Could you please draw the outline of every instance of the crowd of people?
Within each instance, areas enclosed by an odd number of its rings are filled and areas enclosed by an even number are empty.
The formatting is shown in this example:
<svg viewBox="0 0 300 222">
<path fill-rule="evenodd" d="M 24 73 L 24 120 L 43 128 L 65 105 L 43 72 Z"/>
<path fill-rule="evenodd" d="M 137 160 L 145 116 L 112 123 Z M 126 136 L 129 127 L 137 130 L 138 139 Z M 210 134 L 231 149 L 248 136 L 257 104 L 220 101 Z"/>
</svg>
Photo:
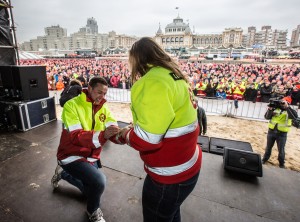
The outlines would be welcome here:
<svg viewBox="0 0 300 222">
<path fill-rule="evenodd" d="M 284 97 L 290 97 L 292 106 L 300 103 L 300 66 L 295 64 L 289 65 L 253 64 L 249 64 L 209 63 L 178 61 L 180 68 L 189 79 L 195 95 L 202 97 L 214 97 L 226 99 L 243 100 L 257 102 L 269 102 L 269 98 Z M 130 73 L 127 60 L 110 60 L 80 59 L 44 59 L 42 60 L 22 60 L 21 65 L 46 65 L 49 90 L 62 90 L 73 79 L 79 79 L 84 87 L 87 86 L 88 81 L 94 76 L 100 76 L 105 78 L 110 87 L 125 89 L 131 88 Z"/>
</svg>

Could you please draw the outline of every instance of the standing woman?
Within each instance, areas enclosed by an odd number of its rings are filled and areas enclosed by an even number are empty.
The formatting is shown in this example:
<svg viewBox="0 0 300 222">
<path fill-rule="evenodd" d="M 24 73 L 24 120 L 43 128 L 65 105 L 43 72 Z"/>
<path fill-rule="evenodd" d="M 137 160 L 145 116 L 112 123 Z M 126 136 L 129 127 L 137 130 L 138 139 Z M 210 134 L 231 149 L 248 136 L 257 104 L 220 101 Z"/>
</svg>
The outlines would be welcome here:
<svg viewBox="0 0 300 222">
<path fill-rule="evenodd" d="M 181 222 L 180 207 L 183 202 L 193 190 L 197 182 L 200 171 L 202 159 L 202 150 L 197 144 L 197 138 L 199 134 L 199 127 L 197 119 L 197 106 L 187 80 L 180 70 L 178 66 L 155 41 L 147 37 L 145 37 L 134 43 L 129 53 L 129 61 L 133 86 L 131 90 L 131 107 L 133 118 L 133 128 L 123 128 L 120 133 L 127 144 L 140 152 L 141 159 L 144 161 L 144 168 L 147 174 L 144 183 L 142 196 L 143 212 L 144 222 L 163 221 Z"/>
</svg>

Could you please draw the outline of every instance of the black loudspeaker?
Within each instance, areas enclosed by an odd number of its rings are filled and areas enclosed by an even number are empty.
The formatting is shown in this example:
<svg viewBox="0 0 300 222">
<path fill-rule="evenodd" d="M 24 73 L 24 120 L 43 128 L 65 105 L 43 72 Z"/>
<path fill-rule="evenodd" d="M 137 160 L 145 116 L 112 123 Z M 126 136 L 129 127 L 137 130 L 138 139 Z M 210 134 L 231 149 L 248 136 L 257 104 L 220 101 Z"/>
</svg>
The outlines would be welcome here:
<svg viewBox="0 0 300 222">
<path fill-rule="evenodd" d="M 248 151 L 241 150 L 230 148 L 225 148 L 224 151 L 223 159 L 223 163 L 224 169 L 237 172 L 246 174 L 254 176 L 262 177 L 263 174 L 262 169 L 262 165 L 261 158 L 260 154 L 255 153 Z"/>
<path fill-rule="evenodd" d="M 202 149 L 202 151 L 209 152 L 209 137 L 207 136 L 198 136 L 197 142 L 200 146 Z"/>
<path fill-rule="evenodd" d="M 46 66 L 0 66 L 0 72 L 4 93 L 5 98 L 8 100 L 23 101 L 27 101 L 45 98 L 49 97 L 48 86 L 47 81 L 46 70 Z"/>
<path fill-rule="evenodd" d="M 0 66 L 0 74 L 1 84 L 4 98 L 13 98 L 14 94 L 14 82 L 12 73 L 12 69 L 11 66 Z"/>
<path fill-rule="evenodd" d="M 209 152 L 217 154 L 223 155 L 224 151 L 224 148 L 232 148 L 236 149 L 241 150 L 252 152 L 253 151 L 252 148 L 251 144 L 248 142 L 237 141 L 233 140 L 211 137 L 210 140 L 210 147 Z"/>
</svg>

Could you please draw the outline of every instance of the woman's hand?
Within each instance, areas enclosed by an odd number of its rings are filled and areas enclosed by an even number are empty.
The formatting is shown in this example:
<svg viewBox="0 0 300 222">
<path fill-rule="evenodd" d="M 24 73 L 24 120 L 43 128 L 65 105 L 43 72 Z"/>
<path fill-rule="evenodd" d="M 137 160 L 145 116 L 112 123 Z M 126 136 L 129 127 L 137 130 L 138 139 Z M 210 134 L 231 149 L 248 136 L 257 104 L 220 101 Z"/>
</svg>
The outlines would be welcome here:
<svg viewBox="0 0 300 222">
<path fill-rule="evenodd" d="M 108 139 L 113 136 L 117 134 L 118 132 L 119 134 L 120 128 L 117 126 L 114 125 L 110 126 L 105 129 L 104 136 L 105 139 Z"/>
</svg>

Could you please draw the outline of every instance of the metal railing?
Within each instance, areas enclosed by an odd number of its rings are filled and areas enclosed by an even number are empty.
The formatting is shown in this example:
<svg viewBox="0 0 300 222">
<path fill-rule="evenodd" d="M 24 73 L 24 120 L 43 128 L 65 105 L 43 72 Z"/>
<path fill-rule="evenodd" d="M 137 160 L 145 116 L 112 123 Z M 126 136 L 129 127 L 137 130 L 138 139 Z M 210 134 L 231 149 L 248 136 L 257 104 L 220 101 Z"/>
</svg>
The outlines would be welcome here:
<svg viewBox="0 0 300 222">
<path fill-rule="evenodd" d="M 198 105 L 202 107 L 208 115 L 220 115 L 230 117 L 234 117 L 255 120 L 265 120 L 264 115 L 268 107 L 268 103 L 244 101 L 242 100 L 235 102 L 234 100 L 220 99 L 214 98 L 216 97 L 210 98 L 205 97 L 198 99 Z M 130 103 L 130 90 L 127 89 L 109 88 L 107 93 L 106 98 L 108 102 L 113 102 Z M 55 103 L 59 105 L 59 100 L 61 91 L 49 91 L 50 96 L 55 96 Z M 300 117 L 300 110 L 296 105 L 291 107 L 296 110 Z"/>
<path fill-rule="evenodd" d="M 268 108 L 268 103 L 256 102 L 254 103 L 250 101 L 245 101 L 241 100 L 237 101 L 224 99 L 208 98 L 203 97 L 205 98 L 199 98 L 198 101 L 199 106 L 203 107 L 207 114 L 223 115 L 223 116 L 243 118 L 247 119 L 258 120 L 265 120 L 264 116 Z M 299 117 L 300 111 L 297 106 L 290 106 L 297 111 Z"/>
</svg>

